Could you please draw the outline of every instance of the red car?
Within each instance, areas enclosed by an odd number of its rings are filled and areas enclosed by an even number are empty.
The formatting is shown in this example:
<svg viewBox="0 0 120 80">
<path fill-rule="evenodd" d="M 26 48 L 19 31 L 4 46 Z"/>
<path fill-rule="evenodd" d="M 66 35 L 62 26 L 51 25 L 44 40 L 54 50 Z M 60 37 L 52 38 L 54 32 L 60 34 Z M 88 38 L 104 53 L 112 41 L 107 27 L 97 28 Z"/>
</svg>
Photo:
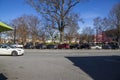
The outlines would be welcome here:
<svg viewBox="0 0 120 80">
<path fill-rule="evenodd" d="M 69 49 L 70 48 L 69 44 L 59 44 L 58 47 L 58 49 Z"/>
</svg>

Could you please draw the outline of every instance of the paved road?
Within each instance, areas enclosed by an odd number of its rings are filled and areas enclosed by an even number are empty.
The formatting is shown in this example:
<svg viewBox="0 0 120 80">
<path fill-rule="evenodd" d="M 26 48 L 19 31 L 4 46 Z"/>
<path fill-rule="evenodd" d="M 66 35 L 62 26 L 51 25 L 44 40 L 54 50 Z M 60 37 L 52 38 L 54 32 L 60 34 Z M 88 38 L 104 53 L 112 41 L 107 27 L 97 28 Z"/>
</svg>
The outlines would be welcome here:
<svg viewBox="0 0 120 80">
<path fill-rule="evenodd" d="M 0 80 L 40 80 L 120 80 L 120 50 L 25 50 L 25 54 L 26 55 L 17 57 L 7 56 L 0 56 Z"/>
</svg>

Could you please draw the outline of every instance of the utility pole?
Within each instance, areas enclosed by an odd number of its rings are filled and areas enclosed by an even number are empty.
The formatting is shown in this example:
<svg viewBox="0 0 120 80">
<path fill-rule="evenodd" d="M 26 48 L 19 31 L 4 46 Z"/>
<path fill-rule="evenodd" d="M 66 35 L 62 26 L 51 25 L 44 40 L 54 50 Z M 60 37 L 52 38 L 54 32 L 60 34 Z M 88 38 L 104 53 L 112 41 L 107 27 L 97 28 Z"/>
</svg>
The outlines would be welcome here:
<svg viewBox="0 0 120 80">
<path fill-rule="evenodd" d="M 14 26 L 14 45 L 16 42 L 16 26 Z"/>
<path fill-rule="evenodd" d="M 2 43 L 1 40 L 1 32 L 0 35 L 0 43 Z"/>
</svg>

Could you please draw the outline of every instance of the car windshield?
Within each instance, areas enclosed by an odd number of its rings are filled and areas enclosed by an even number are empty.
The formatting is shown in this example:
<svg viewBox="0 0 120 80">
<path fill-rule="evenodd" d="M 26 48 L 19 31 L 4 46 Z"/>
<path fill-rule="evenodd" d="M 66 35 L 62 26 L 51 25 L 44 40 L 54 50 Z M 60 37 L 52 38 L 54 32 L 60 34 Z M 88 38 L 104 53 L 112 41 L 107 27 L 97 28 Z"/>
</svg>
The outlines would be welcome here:
<svg viewBox="0 0 120 80">
<path fill-rule="evenodd" d="M 15 47 L 7 44 L 4 44 L 0 45 L 1 48 L 15 48 Z"/>
<path fill-rule="evenodd" d="M 7 45 L 11 48 L 17 48 L 15 46 L 9 45 Z"/>
</svg>

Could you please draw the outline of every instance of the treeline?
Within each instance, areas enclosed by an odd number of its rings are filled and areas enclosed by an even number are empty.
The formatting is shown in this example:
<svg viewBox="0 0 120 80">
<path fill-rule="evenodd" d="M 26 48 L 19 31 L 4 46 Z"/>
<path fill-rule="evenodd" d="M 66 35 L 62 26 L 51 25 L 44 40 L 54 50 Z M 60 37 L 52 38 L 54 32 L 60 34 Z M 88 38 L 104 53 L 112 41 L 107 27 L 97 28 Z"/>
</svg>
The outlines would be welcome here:
<svg viewBox="0 0 120 80">
<path fill-rule="evenodd" d="M 6 33 L 8 34 L 4 34 L 4 37 L 8 36 L 6 37 L 12 40 L 10 41 L 13 42 L 14 37 L 16 41 L 16 42 L 24 44 L 29 41 L 33 42 L 35 44 L 36 42 L 40 42 L 44 43 L 48 40 L 51 39 L 53 43 L 54 42 L 57 40 L 61 42 L 62 44 L 64 41 L 68 41 L 70 44 L 72 41 L 77 42 L 93 42 L 94 36 L 96 34 L 98 34 L 102 32 L 105 32 L 107 36 L 108 36 L 114 39 L 114 41 L 120 42 L 120 3 L 114 5 L 107 17 L 103 18 L 99 17 L 97 17 L 93 20 L 94 24 L 93 25 L 95 26 L 83 26 L 83 27 L 79 25 L 80 22 L 84 22 L 84 18 L 83 20 L 79 15 L 80 14 L 75 13 L 72 11 L 76 5 L 83 1 L 84 0 L 27 0 L 27 4 L 31 5 L 39 14 L 40 12 L 40 17 L 32 15 L 24 15 L 17 18 L 11 21 L 10 25 L 16 30 L 8 32 Z"/>
</svg>

